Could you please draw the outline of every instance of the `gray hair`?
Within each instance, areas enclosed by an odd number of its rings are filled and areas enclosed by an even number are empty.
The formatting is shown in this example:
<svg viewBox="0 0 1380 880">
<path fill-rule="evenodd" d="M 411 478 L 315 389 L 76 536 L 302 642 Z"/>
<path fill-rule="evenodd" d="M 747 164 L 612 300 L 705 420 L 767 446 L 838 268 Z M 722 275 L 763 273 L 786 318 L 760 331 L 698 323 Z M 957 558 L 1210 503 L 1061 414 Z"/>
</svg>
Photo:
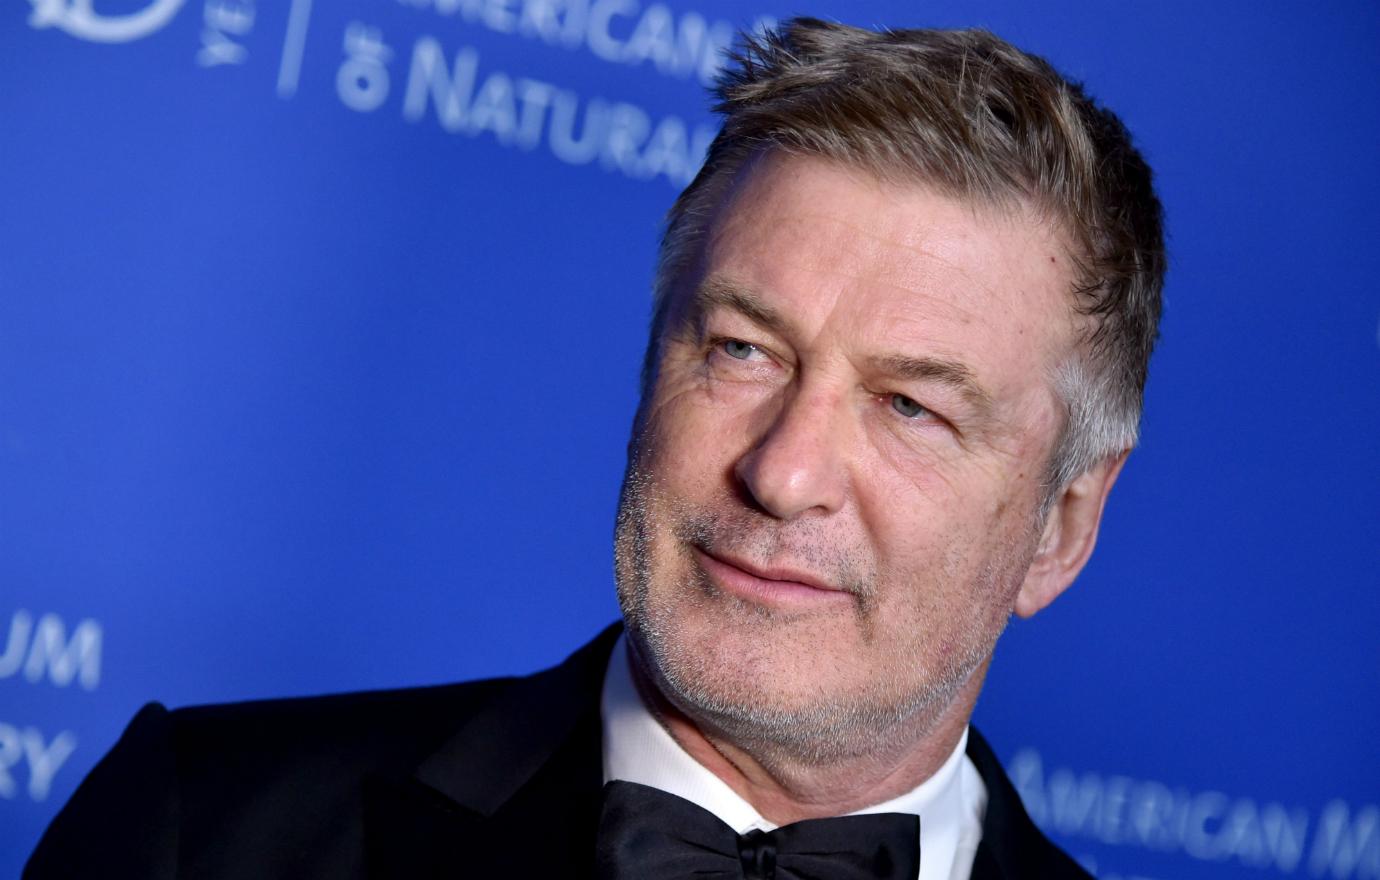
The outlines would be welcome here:
<svg viewBox="0 0 1380 880">
<path fill-rule="evenodd" d="M 671 293 L 695 268 L 711 218 L 733 182 L 754 157 L 766 151 L 813 155 L 863 168 L 888 181 L 920 180 L 945 194 L 1003 208 L 1026 208 L 1058 224 L 1069 238 L 1077 271 L 1071 299 L 1085 326 L 1077 354 L 1052 377 L 1068 415 L 1046 471 L 1047 502 L 1074 477 L 1137 443 L 1149 358 L 1156 339 L 1166 261 L 1160 204 L 1153 189 L 1151 172 L 1121 122 L 1041 58 L 1022 51 L 985 30 L 897 30 L 876 32 L 799 17 L 758 36 L 746 36 L 721 74 L 715 92 L 724 122 L 699 173 L 669 211 L 656 273 L 651 337 L 643 370 L 643 394 L 650 389 Z"/>
</svg>

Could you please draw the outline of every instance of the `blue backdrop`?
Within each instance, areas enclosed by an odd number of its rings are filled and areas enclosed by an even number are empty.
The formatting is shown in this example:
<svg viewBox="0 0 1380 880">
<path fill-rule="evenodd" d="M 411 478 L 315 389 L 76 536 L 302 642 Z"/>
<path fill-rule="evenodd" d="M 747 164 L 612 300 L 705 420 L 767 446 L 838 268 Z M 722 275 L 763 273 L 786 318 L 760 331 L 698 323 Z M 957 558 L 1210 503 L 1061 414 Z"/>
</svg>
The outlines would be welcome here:
<svg viewBox="0 0 1380 880">
<path fill-rule="evenodd" d="M 660 218 L 713 132 L 702 87 L 732 29 L 799 8 L 699 0 L 34 0 L 4 4 L 0 24 L 0 876 L 14 875 L 46 823 L 144 700 L 187 703 L 440 681 L 535 669 L 556 661 L 615 616 L 609 546 Z M 1162 344 L 1152 368 L 1143 443 L 1114 492 L 1097 553 L 1079 584 L 1045 613 L 1008 631 L 977 714 L 1044 828 L 1104 878 L 1380 878 L 1380 469 L 1375 465 L 1380 422 L 1380 172 L 1380 12 L 1374 4 L 1096 4 L 1085 2 L 822 0 L 807 11 L 863 25 L 986 26 L 1050 59 L 1123 115 L 1158 173 L 1173 252 Z"/>
</svg>

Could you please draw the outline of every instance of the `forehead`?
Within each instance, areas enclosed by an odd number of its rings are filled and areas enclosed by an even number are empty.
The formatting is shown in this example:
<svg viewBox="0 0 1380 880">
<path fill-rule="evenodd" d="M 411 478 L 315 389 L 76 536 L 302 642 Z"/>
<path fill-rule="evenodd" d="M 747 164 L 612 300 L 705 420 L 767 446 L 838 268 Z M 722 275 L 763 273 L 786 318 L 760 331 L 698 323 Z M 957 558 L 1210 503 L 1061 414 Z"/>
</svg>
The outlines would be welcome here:
<svg viewBox="0 0 1380 880">
<path fill-rule="evenodd" d="M 1031 210 L 985 208 L 938 193 L 924 185 L 884 182 L 867 173 L 822 159 L 777 154 L 758 159 L 732 190 L 712 222 L 706 240 L 701 280 L 724 281 L 743 287 L 792 318 L 808 341 L 847 347 L 899 349 L 898 354 L 938 356 L 961 361 L 997 384 L 1023 376 L 1044 375 L 1068 353 L 1073 338 L 1072 265 L 1058 229 Z"/>
</svg>

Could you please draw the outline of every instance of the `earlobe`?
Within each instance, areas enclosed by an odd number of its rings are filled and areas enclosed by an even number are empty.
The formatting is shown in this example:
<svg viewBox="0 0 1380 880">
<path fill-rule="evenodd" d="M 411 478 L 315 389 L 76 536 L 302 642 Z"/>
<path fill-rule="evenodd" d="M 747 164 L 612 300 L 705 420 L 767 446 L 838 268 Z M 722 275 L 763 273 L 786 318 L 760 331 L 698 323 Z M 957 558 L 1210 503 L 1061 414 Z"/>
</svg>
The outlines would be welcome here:
<svg viewBox="0 0 1380 880">
<path fill-rule="evenodd" d="M 1070 586 L 1090 558 L 1095 545 L 1105 501 L 1129 453 L 1127 449 L 1118 455 L 1104 460 L 1076 478 L 1061 490 L 1048 513 L 1037 552 L 1016 599 L 1014 610 L 1019 617 L 1029 618 L 1048 605 Z"/>
</svg>

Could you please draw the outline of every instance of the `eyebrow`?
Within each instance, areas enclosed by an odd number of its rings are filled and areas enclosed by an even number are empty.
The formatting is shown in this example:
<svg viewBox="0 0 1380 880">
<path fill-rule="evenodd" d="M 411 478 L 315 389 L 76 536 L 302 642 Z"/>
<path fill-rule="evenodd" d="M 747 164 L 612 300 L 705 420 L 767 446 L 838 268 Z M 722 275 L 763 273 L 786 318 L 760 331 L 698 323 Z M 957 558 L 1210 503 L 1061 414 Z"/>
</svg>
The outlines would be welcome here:
<svg viewBox="0 0 1380 880">
<path fill-rule="evenodd" d="M 741 284 L 722 277 L 710 277 L 700 284 L 693 294 L 691 314 L 697 320 L 717 309 L 727 309 L 738 312 L 757 324 L 780 335 L 788 335 L 791 323 L 777 311 L 769 306 L 756 294 Z"/>
<path fill-rule="evenodd" d="M 934 382 L 954 389 L 966 399 L 969 404 L 983 414 L 989 412 L 993 405 L 992 398 L 975 379 L 970 369 L 960 362 L 932 357 L 914 357 L 902 355 L 886 355 L 871 360 L 872 366 L 880 372 L 907 381 L 921 381 Z"/>
</svg>

